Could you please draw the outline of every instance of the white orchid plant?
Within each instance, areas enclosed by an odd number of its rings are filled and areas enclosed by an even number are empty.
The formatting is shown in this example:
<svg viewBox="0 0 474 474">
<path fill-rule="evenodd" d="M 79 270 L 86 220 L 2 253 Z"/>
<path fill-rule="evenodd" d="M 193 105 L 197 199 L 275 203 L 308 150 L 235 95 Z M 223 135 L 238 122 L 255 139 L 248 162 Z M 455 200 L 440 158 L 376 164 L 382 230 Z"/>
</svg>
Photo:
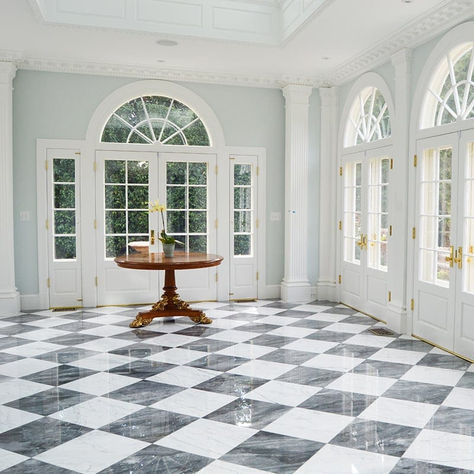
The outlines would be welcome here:
<svg viewBox="0 0 474 474">
<path fill-rule="evenodd" d="M 163 212 L 166 211 L 165 205 L 161 204 L 160 204 L 158 200 L 149 203 L 149 212 L 152 213 L 156 212 L 160 212 L 163 226 L 162 230 L 158 239 L 164 244 L 173 244 L 178 243 L 184 245 L 182 242 L 167 234 L 165 224 Z"/>
</svg>

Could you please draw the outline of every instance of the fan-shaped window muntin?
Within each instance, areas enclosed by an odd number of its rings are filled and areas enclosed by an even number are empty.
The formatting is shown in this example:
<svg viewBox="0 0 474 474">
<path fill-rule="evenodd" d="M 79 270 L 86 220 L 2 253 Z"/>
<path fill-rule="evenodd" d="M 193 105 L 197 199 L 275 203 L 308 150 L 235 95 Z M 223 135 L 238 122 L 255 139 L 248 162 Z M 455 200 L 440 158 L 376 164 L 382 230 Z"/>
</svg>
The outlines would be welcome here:
<svg viewBox="0 0 474 474">
<path fill-rule="evenodd" d="M 376 87 L 367 87 L 360 92 L 354 102 L 351 110 L 346 128 L 346 136 L 345 147 L 355 146 L 360 144 L 374 142 L 391 136 L 391 128 L 390 117 L 388 107 L 384 97 Z"/>
<path fill-rule="evenodd" d="M 435 74 L 434 74 L 427 92 L 422 128 L 444 125 L 474 118 L 474 42 L 462 44 L 449 52 L 441 61 Z"/>
<path fill-rule="evenodd" d="M 210 145 L 209 135 L 202 121 L 192 109 L 175 99 L 163 96 L 154 96 L 149 95 L 135 98 L 119 107 L 109 118 L 103 130 L 101 142 L 177 145 L 206 146 Z"/>
</svg>

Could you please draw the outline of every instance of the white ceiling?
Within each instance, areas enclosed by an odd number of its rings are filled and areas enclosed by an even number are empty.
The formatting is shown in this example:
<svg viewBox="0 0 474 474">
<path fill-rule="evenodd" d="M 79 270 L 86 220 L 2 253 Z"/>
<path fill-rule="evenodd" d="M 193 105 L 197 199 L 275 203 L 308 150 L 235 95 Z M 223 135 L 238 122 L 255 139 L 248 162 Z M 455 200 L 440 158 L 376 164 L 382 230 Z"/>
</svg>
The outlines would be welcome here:
<svg viewBox="0 0 474 474">
<path fill-rule="evenodd" d="M 175 28 L 172 34 L 164 32 L 173 18 L 159 25 L 155 22 L 131 24 L 129 16 L 123 25 L 112 22 L 106 27 L 106 11 L 98 9 L 99 4 L 105 8 L 122 1 L 125 6 L 139 2 L 151 7 L 164 0 L 0 0 L 0 59 L 18 58 L 20 68 L 63 70 L 156 77 L 208 80 L 214 82 L 232 82 L 273 86 L 281 82 L 319 83 L 344 81 L 356 71 L 371 67 L 399 49 L 425 40 L 465 18 L 474 15 L 474 0 L 414 0 L 411 4 L 398 0 L 201 0 L 202 4 L 233 7 L 237 1 L 242 12 L 248 12 L 241 6 L 246 4 L 251 13 L 260 8 L 268 8 L 279 11 L 298 1 L 302 6 L 291 18 L 287 16 L 287 27 L 285 35 L 280 17 L 273 43 L 248 37 L 240 38 L 238 21 L 225 20 L 235 31 L 226 39 L 209 37 L 208 29 L 196 30 L 193 37 L 187 28 Z M 97 6 L 94 14 L 71 13 L 77 7 L 89 6 L 89 12 L 93 4 Z M 175 39 L 179 45 L 172 47 L 160 46 L 155 42 L 161 39 Z M 315 9 L 306 19 L 304 5 Z M 258 35 L 259 23 L 252 23 L 253 33 Z M 200 0 L 187 0 L 195 5 L 200 5 Z"/>
</svg>

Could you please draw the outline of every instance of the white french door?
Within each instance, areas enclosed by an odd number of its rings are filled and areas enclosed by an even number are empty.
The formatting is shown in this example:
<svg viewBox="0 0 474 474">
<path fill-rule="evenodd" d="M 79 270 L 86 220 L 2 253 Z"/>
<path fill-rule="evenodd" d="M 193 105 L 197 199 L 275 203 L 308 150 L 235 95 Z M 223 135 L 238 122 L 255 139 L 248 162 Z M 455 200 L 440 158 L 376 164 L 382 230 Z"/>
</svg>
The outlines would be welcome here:
<svg viewBox="0 0 474 474">
<path fill-rule="evenodd" d="M 73 150 L 49 149 L 47 153 L 47 216 L 48 266 L 49 306 L 53 308 L 82 306 L 81 259 L 81 248 L 80 197 L 79 154 Z"/>
<path fill-rule="evenodd" d="M 149 231 L 151 219 L 156 219 L 157 215 L 148 213 L 148 203 L 158 197 L 158 177 L 157 154 L 153 152 L 139 152 L 97 151 L 96 156 L 96 219 L 97 271 L 98 305 L 150 303 L 157 300 L 159 289 L 158 271 L 131 270 L 118 267 L 114 261 L 115 257 L 129 252 L 129 243 L 136 241 L 148 241 Z"/>
<path fill-rule="evenodd" d="M 216 155 L 212 154 L 182 153 L 159 153 L 159 201 L 166 204 L 166 232 L 183 243 L 176 246 L 176 251 L 183 250 L 193 252 L 216 253 L 217 249 L 216 190 Z M 213 300 L 217 299 L 217 267 L 199 269 L 176 271 L 176 284 L 180 295 L 184 300 L 191 301 Z"/>
<path fill-rule="evenodd" d="M 230 158 L 230 224 L 229 228 L 230 242 L 230 283 L 229 300 L 257 299 L 257 233 L 258 229 L 257 200 L 257 156 L 235 156 Z"/>
<path fill-rule="evenodd" d="M 416 243 L 415 260 L 413 334 L 469 358 L 474 359 L 474 186 L 474 132 L 459 133 L 454 133 L 418 141 L 417 145 L 416 228 Z"/>
<path fill-rule="evenodd" d="M 391 149 L 387 147 L 343 156 L 342 236 L 341 301 L 359 310 L 383 318 L 388 298 L 387 284 L 389 223 L 388 202 L 389 174 L 391 166 Z"/>
</svg>

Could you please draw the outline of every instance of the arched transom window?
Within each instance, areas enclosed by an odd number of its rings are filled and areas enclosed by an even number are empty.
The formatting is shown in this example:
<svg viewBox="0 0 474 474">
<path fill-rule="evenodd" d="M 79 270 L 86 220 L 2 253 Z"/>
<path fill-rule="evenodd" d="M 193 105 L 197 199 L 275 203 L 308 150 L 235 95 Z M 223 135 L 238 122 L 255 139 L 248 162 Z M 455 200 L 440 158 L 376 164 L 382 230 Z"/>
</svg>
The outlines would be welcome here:
<svg viewBox="0 0 474 474">
<path fill-rule="evenodd" d="M 474 42 L 462 44 L 449 52 L 441 61 L 432 79 L 425 98 L 425 105 L 423 109 L 421 127 L 426 128 L 444 125 L 461 120 L 474 119 Z"/>
<path fill-rule="evenodd" d="M 346 129 L 344 146 L 348 147 L 371 142 L 390 137 L 391 133 L 391 127 L 388 107 L 384 97 L 376 87 L 367 87 L 360 92 L 352 105 Z"/>
<path fill-rule="evenodd" d="M 192 109 L 175 99 L 162 96 L 141 96 L 133 99 L 119 107 L 109 118 L 104 128 L 101 139 L 102 142 L 155 144 L 201 146 L 210 146 L 210 140 L 209 135 L 203 122 Z"/>
</svg>

